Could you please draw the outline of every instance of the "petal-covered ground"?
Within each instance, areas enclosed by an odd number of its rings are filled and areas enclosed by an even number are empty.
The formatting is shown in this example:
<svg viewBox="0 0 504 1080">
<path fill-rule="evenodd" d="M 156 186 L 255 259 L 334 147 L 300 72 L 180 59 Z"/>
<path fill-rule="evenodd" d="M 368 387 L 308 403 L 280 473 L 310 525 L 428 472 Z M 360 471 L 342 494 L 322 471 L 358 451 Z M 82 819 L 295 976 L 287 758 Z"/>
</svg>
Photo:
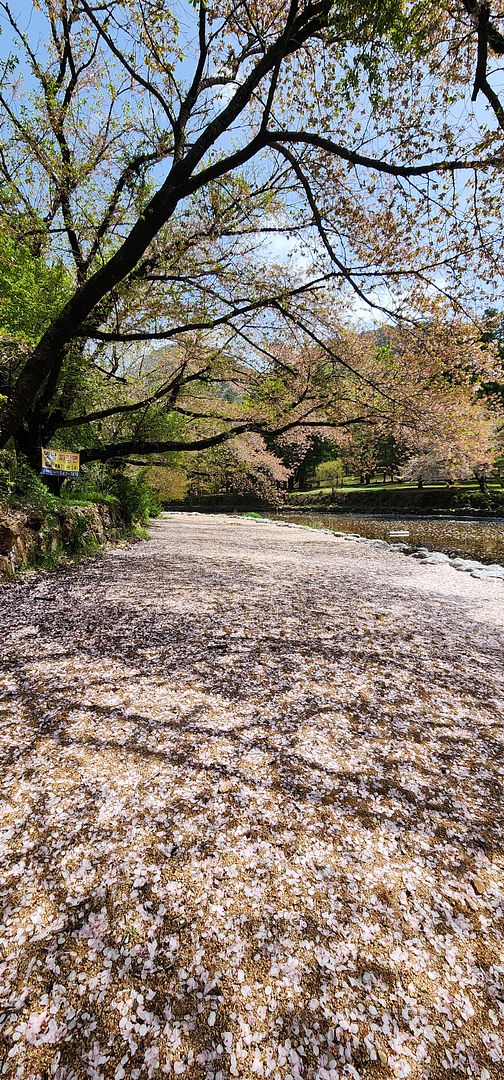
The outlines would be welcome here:
<svg viewBox="0 0 504 1080">
<path fill-rule="evenodd" d="M 0 599 L 2 748 L 0 1019 L 2 1076 L 36 1079 L 182 1077 L 198 1080 L 269 1077 L 279 1080 L 469 1077 L 490 1080 L 504 1076 L 503 838 L 504 584 L 472 580 L 448 566 L 422 566 L 403 556 L 318 533 L 226 518 L 172 515 L 155 524 L 151 541 L 106 553 L 77 569 L 41 576 L 3 588 Z"/>
</svg>

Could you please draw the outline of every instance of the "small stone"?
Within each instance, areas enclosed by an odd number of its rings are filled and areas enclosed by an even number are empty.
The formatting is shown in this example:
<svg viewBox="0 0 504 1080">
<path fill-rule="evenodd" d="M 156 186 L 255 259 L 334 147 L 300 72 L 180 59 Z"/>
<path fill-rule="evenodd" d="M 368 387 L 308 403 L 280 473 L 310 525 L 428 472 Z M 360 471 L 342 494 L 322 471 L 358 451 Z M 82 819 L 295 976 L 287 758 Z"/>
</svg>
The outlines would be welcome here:
<svg viewBox="0 0 504 1080">
<path fill-rule="evenodd" d="M 0 578 L 3 577 L 9 578 L 9 577 L 13 576 L 14 570 L 13 564 L 11 559 L 4 555 L 0 555 Z"/>
<path fill-rule="evenodd" d="M 14 521 L 8 523 L 0 522 L 0 554 L 8 554 L 12 549 L 19 534 L 19 528 Z"/>
<path fill-rule="evenodd" d="M 470 572 L 474 570 L 482 569 L 483 565 L 479 562 L 474 560 L 469 560 L 461 558 L 457 558 L 452 560 L 451 561 L 451 566 L 458 570 L 462 572 Z"/>
<path fill-rule="evenodd" d="M 376 1051 L 379 1060 L 382 1065 L 387 1066 L 388 1064 L 388 1056 L 382 1048 L 377 1047 Z"/>
<path fill-rule="evenodd" d="M 504 580 L 504 567 L 496 566 L 483 566 L 479 569 L 475 569 L 470 576 L 483 580 Z"/>
<path fill-rule="evenodd" d="M 472 884 L 474 889 L 479 895 L 483 895 L 486 891 L 487 887 L 485 881 L 480 877 L 474 877 L 472 880 Z"/>
</svg>

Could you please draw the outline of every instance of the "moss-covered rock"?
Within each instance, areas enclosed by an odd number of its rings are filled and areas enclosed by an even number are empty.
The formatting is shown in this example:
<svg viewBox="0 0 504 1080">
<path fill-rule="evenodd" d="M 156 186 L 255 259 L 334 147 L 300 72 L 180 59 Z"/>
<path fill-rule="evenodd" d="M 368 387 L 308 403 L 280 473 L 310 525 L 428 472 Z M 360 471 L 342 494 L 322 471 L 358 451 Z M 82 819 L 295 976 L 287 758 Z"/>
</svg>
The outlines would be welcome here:
<svg viewBox="0 0 504 1080">
<path fill-rule="evenodd" d="M 87 506 L 75 506 L 70 504 L 60 506 L 56 512 L 27 509 L 22 511 L 15 511 L 0 506 L 0 578 L 7 579 L 26 568 L 47 565 L 54 565 L 63 558 L 75 559 L 94 552 L 106 541 L 116 539 L 125 532 L 124 523 L 117 508 L 106 504 L 94 504 Z"/>
</svg>

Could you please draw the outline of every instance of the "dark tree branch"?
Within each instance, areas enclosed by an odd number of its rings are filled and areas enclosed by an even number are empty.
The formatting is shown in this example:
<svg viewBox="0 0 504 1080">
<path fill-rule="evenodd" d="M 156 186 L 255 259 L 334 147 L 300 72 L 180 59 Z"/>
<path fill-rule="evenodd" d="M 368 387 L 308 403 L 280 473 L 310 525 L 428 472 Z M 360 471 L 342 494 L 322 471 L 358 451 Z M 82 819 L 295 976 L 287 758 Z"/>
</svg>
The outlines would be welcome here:
<svg viewBox="0 0 504 1080">
<path fill-rule="evenodd" d="M 266 130 L 273 105 L 274 98 L 278 83 L 281 66 L 285 53 L 280 51 L 272 73 L 266 101 L 261 121 L 261 130 Z M 298 10 L 298 0 L 291 0 L 283 37 L 286 49 L 292 27 Z"/>
<path fill-rule="evenodd" d="M 110 459 L 108 460 L 115 460 L 122 465 L 129 465 L 144 468 L 151 468 L 156 467 L 167 468 L 170 464 L 165 460 L 140 460 L 129 458 L 122 458 Z"/>
<path fill-rule="evenodd" d="M 356 166 L 361 166 L 374 171 L 398 177 L 426 176 L 436 172 L 454 172 L 479 168 L 495 168 L 504 164 L 504 154 L 481 159 L 448 159 L 414 165 L 406 165 L 390 163 L 381 159 L 372 158 L 350 150 L 328 138 L 315 133 L 294 131 L 269 131 L 263 133 L 269 146 L 278 146 L 283 143 L 302 144 L 312 146 L 325 151 L 330 155 L 338 157 Z"/>
<path fill-rule="evenodd" d="M 345 360 L 339 355 L 335 353 L 333 349 L 297 316 L 285 309 L 279 304 L 278 306 L 286 319 L 298 327 L 328 355 L 335 361 L 360 380 L 371 387 L 386 399 L 390 400 L 393 404 L 397 404 L 396 400 L 385 392 L 378 384 L 365 376 Z"/>
<path fill-rule="evenodd" d="M 140 174 L 144 167 L 162 160 L 166 152 L 160 148 L 150 153 L 139 153 L 130 160 L 123 170 L 116 183 L 104 215 L 96 231 L 96 235 L 86 258 L 86 268 L 91 265 L 100 248 L 101 241 L 106 234 L 112 222 L 120 200 L 121 194 L 127 186 L 129 181 Z"/>
<path fill-rule="evenodd" d="M 314 289 L 333 278 L 335 274 L 327 274 L 299 286 L 278 292 L 272 296 L 240 305 L 236 304 L 232 305 L 230 300 L 226 302 L 230 305 L 230 310 L 222 315 L 212 319 L 188 322 L 164 331 L 127 332 L 103 331 L 96 329 L 91 325 L 83 324 L 76 336 L 106 342 L 140 342 L 148 340 L 169 340 L 186 333 L 213 329 L 229 323 L 234 319 L 254 311 L 262 310 L 269 307 L 276 307 L 279 300 L 285 299 L 287 291 L 289 298 L 294 298 Z"/>
<path fill-rule="evenodd" d="M 200 92 L 202 78 L 208 54 L 208 47 L 206 37 L 206 12 L 204 0 L 199 1 L 198 23 L 199 55 L 193 78 L 186 96 L 181 105 L 178 116 L 175 122 L 175 143 L 174 160 L 178 162 L 182 158 L 185 147 L 185 135 L 187 123 Z"/>
<path fill-rule="evenodd" d="M 488 21 L 487 30 L 487 39 L 492 51 L 498 55 L 504 55 L 504 36 L 491 21 Z M 478 21 L 480 13 L 482 7 L 488 6 L 487 3 L 481 3 L 480 0 L 463 0 L 463 4 L 467 12 Z"/>
<path fill-rule="evenodd" d="M 477 60 L 474 84 L 471 100 L 475 101 L 481 88 L 486 80 L 486 76 L 488 49 L 488 33 L 490 12 L 488 3 L 484 2 L 479 5 L 478 24 L 478 43 Z"/>
<path fill-rule="evenodd" d="M 479 9 L 477 13 L 477 60 L 473 90 L 471 100 L 475 102 L 480 92 L 485 96 L 494 112 L 500 126 L 504 129 L 504 108 L 497 94 L 490 84 L 487 75 L 488 49 L 490 30 L 490 4 L 486 1 L 479 4 Z"/>
<path fill-rule="evenodd" d="M 164 384 L 149 396 L 137 402 L 114 406 L 83 415 L 62 420 L 58 427 L 64 428 L 79 427 L 85 424 L 104 419 L 114 415 L 138 412 L 163 399 L 170 398 L 170 407 L 172 407 L 181 388 L 191 382 L 203 379 L 209 372 L 209 368 L 204 368 L 197 372 L 185 377 L 181 377 L 186 366 L 184 363 L 181 370 L 168 383 Z"/>
<path fill-rule="evenodd" d="M 123 460 L 130 454 L 140 455 L 181 451 L 196 451 L 213 448 L 237 436 L 250 432 L 276 438 L 297 427 L 314 428 L 344 428 L 359 424 L 367 424 L 372 423 L 371 417 L 365 415 L 338 421 L 327 419 L 309 419 L 310 412 L 306 417 L 275 427 L 255 422 L 241 424 L 214 435 L 188 441 L 176 440 L 157 441 L 141 440 L 130 440 L 82 450 L 80 456 L 81 464 L 97 461 Z M 155 464 L 165 465 L 167 463 L 159 462 Z M 131 464 L 141 464 L 134 460 Z"/>
<path fill-rule="evenodd" d="M 297 427 L 320 428 L 318 427 L 333 428 L 341 428 L 350 427 L 359 424 L 373 424 L 373 419 L 366 415 L 354 417 L 350 419 L 337 421 L 328 419 L 312 420 L 308 419 L 309 413 L 307 417 L 291 421 L 281 427 L 276 429 L 272 432 L 267 433 L 273 436 L 278 437 Z"/>
<path fill-rule="evenodd" d="M 116 443 L 94 448 L 87 448 L 82 451 L 80 456 L 82 464 L 96 460 L 104 462 L 113 458 L 120 458 L 125 455 L 136 454 L 162 453 L 185 450 L 190 451 L 208 449 L 245 432 L 255 430 L 255 425 L 249 424 L 240 424 L 233 429 L 229 429 L 215 435 L 190 441 L 174 440 L 160 440 L 156 441 L 142 440 L 133 440 Z"/>
<path fill-rule="evenodd" d="M 279 146 L 278 150 L 289 162 L 305 193 L 317 230 L 325 248 L 332 262 L 337 268 L 356 294 L 370 307 L 390 316 L 395 319 L 397 314 L 383 305 L 373 302 L 363 291 L 355 281 L 346 267 L 337 256 L 330 241 L 323 223 L 321 214 L 319 209 L 309 181 L 300 164 L 291 151 L 283 146 Z"/>
</svg>

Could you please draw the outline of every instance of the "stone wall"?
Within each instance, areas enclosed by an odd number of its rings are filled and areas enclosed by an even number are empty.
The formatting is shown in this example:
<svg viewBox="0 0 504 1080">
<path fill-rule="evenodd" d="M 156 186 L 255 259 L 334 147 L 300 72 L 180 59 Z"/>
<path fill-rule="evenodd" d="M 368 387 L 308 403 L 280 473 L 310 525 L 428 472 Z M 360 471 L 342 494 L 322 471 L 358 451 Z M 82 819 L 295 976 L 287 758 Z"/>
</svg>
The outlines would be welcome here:
<svg viewBox="0 0 504 1080">
<path fill-rule="evenodd" d="M 125 528 L 116 508 L 105 504 L 93 504 L 88 506 L 63 506 L 54 512 L 40 511 L 34 509 L 14 510 L 0 506 L 0 579 L 4 580 L 27 567 L 41 566 L 57 562 L 59 558 L 71 559 L 95 550 L 108 539 L 114 540 Z"/>
</svg>

